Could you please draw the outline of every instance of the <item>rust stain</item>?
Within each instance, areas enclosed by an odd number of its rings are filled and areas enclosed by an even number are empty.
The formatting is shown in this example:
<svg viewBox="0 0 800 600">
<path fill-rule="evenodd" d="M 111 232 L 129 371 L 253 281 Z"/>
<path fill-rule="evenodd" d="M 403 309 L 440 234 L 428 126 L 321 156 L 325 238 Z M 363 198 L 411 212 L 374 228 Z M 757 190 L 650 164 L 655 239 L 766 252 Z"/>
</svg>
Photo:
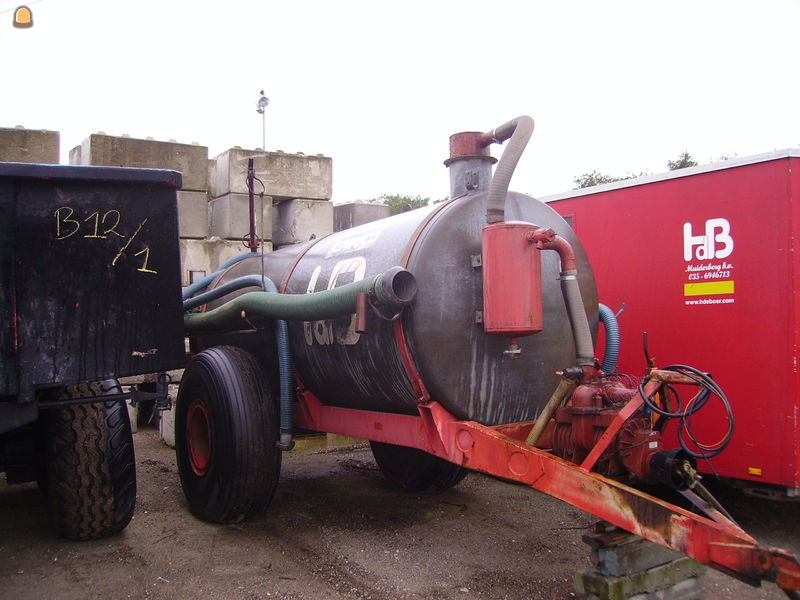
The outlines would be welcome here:
<svg viewBox="0 0 800 600">
<path fill-rule="evenodd" d="M 680 552 L 684 552 L 683 543 L 676 547 L 673 543 L 674 534 L 673 528 L 674 522 L 672 518 L 673 513 L 650 498 L 643 498 L 635 494 L 615 488 L 609 488 L 616 504 L 628 512 L 634 522 L 640 526 L 643 533 L 648 532 L 648 536 L 661 543 L 666 544 Z"/>
</svg>

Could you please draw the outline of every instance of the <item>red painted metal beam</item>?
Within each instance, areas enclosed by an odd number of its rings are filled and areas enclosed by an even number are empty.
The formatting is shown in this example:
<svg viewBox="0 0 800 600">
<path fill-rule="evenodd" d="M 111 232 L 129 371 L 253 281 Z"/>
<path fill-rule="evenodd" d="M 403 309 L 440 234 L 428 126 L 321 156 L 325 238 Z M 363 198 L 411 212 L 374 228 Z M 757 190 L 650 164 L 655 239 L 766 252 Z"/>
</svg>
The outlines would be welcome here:
<svg viewBox="0 0 800 600">
<path fill-rule="evenodd" d="M 800 562 L 790 552 L 761 545 L 744 531 L 733 524 L 718 523 L 566 461 L 539 448 L 525 444 L 520 438 L 531 428 L 532 422 L 490 427 L 471 421 L 460 421 L 435 401 L 419 404 L 419 416 L 391 414 L 325 406 L 308 391 L 302 393 L 295 415 L 295 425 L 306 429 L 335 433 L 417 448 L 468 468 L 523 483 L 597 516 L 644 538 L 674 550 L 710 566 L 756 585 L 763 580 L 773 581 L 786 590 L 800 590 Z"/>
</svg>

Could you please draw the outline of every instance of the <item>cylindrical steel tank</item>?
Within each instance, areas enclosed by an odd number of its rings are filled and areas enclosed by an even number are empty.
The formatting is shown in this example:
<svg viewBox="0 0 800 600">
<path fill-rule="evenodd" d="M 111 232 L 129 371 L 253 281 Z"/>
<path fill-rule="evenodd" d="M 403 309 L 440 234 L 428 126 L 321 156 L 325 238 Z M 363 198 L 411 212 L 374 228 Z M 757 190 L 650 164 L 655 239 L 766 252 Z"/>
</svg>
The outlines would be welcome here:
<svg viewBox="0 0 800 600">
<path fill-rule="evenodd" d="M 289 294 L 301 294 L 331 288 L 383 272 L 394 265 L 404 266 L 415 275 L 418 288 L 416 299 L 395 322 L 370 312 L 368 332 L 359 334 L 355 329 L 355 317 L 326 321 L 289 324 L 292 351 L 297 376 L 323 403 L 335 406 L 416 415 L 418 401 L 429 398 L 438 401 L 457 417 L 491 425 L 533 419 L 559 382 L 556 371 L 575 364 L 574 343 L 558 279 L 560 257 L 554 252 L 542 251 L 542 281 L 544 304 L 544 328 L 540 333 L 519 339 L 521 354 L 518 359 L 505 354 L 509 338 L 485 333 L 481 322 L 482 308 L 481 232 L 484 226 L 488 193 L 478 192 L 430 207 L 415 210 L 270 253 L 263 257 L 263 272 Z M 504 218 L 552 228 L 575 248 L 580 287 L 593 334 L 597 326 L 597 295 L 593 275 L 582 246 L 565 221 L 545 204 L 523 194 L 509 193 Z M 215 285 L 243 275 L 262 272 L 260 257 L 244 260 L 227 270 Z M 271 338 L 264 334 L 263 344 L 271 344 Z"/>
</svg>

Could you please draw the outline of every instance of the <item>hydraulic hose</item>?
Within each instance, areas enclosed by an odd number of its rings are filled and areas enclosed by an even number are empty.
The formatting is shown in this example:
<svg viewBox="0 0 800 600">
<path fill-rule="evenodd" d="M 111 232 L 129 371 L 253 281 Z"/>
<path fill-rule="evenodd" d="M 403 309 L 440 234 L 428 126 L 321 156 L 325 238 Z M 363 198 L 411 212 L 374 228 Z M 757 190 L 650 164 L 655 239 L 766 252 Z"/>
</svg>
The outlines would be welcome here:
<svg viewBox="0 0 800 600">
<path fill-rule="evenodd" d="M 204 313 L 190 313 L 185 315 L 184 322 L 187 334 L 193 335 L 201 332 L 226 329 L 239 323 L 241 319 L 256 316 L 289 321 L 310 321 L 331 319 L 350 315 L 356 312 L 358 293 L 368 293 L 375 304 L 389 308 L 395 312 L 411 303 L 416 295 L 416 280 L 410 272 L 400 267 L 393 267 L 382 274 L 328 290 L 306 294 L 275 294 L 263 292 L 250 292 L 237 297 L 220 307 Z"/>
<path fill-rule="evenodd" d="M 229 267 L 242 260 L 259 255 L 259 253 L 253 252 L 249 252 L 233 258 L 224 263 L 218 270 L 211 274 L 207 275 L 196 282 L 192 283 L 183 290 L 182 296 L 184 300 L 190 298 L 196 293 L 205 289 L 224 271 Z"/>
<path fill-rule="evenodd" d="M 292 438 L 292 427 L 293 423 L 292 414 L 293 386 L 293 365 L 289 341 L 288 326 L 286 320 L 276 318 L 275 323 L 276 329 L 275 333 L 278 357 L 279 375 L 280 417 L 280 438 L 278 444 L 279 449 L 289 451 L 295 446 Z M 265 293 L 278 294 L 278 288 L 271 279 L 264 276 L 263 280 Z"/>
<path fill-rule="evenodd" d="M 486 219 L 489 224 L 505 220 L 505 201 L 512 176 L 520 158 L 533 132 L 534 122 L 530 116 L 520 116 L 483 135 L 488 143 L 501 143 L 506 140 L 510 140 L 497 165 L 489 187 L 488 201 L 486 213 Z"/>
<path fill-rule="evenodd" d="M 620 346 L 620 336 L 619 327 L 615 313 L 607 306 L 601 303 L 599 306 L 599 317 L 604 326 L 605 332 L 605 352 L 601 366 L 601 370 L 608 375 L 614 373 L 616 369 Z"/>
<path fill-rule="evenodd" d="M 281 319 L 275 319 L 275 332 L 279 371 L 280 411 L 280 438 L 277 446 L 282 450 L 291 450 L 294 445 L 291 434 L 292 426 L 293 367 L 288 332 L 288 326 L 286 321 Z M 235 279 L 183 302 L 184 310 L 188 310 L 224 296 L 240 289 L 248 287 L 263 287 L 265 293 L 278 294 L 278 288 L 271 279 L 260 275 L 247 275 Z"/>
<path fill-rule="evenodd" d="M 678 410 L 674 411 L 665 410 L 657 405 L 654 399 L 655 394 L 649 396 L 643 391 L 648 378 L 639 383 L 639 392 L 647 408 L 664 417 L 680 419 L 678 430 L 678 441 L 685 452 L 694 458 L 707 460 L 716 456 L 728 446 L 735 430 L 735 423 L 732 409 L 727 397 L 720 387 L 709 375 L 689 366 L 676 364 L 663 367 L 660 371 L 674 371 L 692 380 L 702 388 L 688 403 L 685 409 L 680 410 L 680 401 L 678 397 Z M 728 427 L 721 440 L 713 444 L 703 444 L 696 439 L 691 430 L 690 418 L 704 406 L 712 395 L 718 396 L 725 410 Z M 693 444 L 697 447 L 697 451 L 690 448 L 686 440 L 687 435 Z"/>
<path fill-rule="evenodd" d="M 268 278 L 253 274 L 240 277 L 205 292 L 184 300 L 183 305 L 184 310 L 187 311 L 225 296 L 235 291 L 248 287 L 264 287 L 266 292 L 271 292 L 274 290 L 266 289 L 264 282 L 269 281 L 274 288 L 274 283 Z"/>
</svg>

